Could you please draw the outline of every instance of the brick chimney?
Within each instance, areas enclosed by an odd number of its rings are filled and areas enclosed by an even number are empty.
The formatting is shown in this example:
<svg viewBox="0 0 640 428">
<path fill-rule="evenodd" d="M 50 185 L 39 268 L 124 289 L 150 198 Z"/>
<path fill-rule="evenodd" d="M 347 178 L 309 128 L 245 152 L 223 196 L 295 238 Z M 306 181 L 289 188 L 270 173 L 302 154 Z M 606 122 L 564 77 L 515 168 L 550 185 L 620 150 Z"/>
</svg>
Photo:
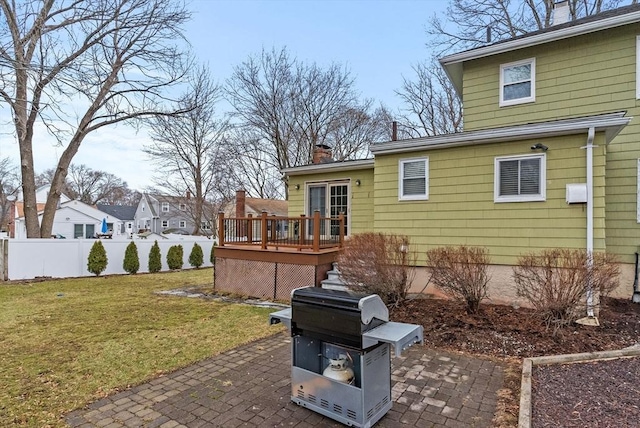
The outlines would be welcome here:
<svg viewBox="0 0 640 428">
<path fill-rule="evenodd" d="M 191 196 L 191 192 L 187 190 L 186 193 L 186 199 L 189 200 Z"/>
<path fill-rule="evenodd" d="M 240 189 L 236 191 L 236 197 L 235 218 L 237 219 L 246 217 L 246 210 L 245 206 L 246 198 L 246 193 L 244 189 Z M 245 221 L 236 220 L 236 233 L 238 237 L 242 237 L 247 236 L 247 227 Z"/>
<path fill-rule="evenodd" d="M 329 163 L 333 161 L 332 152 L 331 147 L 327 145 L 322 144 L 318 144 L 314 149 L 312 163 L 315 164 Z"/>
<path fill-rule="evenodd" d="M 235 217 L 238 218 L 245 217 L 246 215 L 245 203 L 246 197 L 246 193 L 244 189 L 241 189 L 236 191 L 236 208 Z"/>
</svg>

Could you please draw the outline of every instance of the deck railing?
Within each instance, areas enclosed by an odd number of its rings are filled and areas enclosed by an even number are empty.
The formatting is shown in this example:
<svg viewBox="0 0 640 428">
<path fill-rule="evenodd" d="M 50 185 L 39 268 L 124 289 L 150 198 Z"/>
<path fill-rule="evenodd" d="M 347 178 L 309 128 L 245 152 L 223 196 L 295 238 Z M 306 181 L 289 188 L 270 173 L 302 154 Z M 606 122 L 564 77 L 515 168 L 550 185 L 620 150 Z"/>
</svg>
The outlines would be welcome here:
<svg viewBox="0 0 640 428">
<path fill-rule="evenodd" d="M 259 245 L 263 250 L 272 247 L 287 247 L 299 250 L 305 249 L 315 251 L 326 248 L 342 247 L 344 240 L 344 214 L 334 217 L 321 217 L 317 210 L 312 217 L 305 216 L 295 217 L 269 216 L 264 211 L 260 217 L 255 217 L 250 214 L 246 217 L 238 218 L 225 218 L 224 213 L 219 213 L 218 236 L 220 246 L 231 245 Z"/>
</svg>

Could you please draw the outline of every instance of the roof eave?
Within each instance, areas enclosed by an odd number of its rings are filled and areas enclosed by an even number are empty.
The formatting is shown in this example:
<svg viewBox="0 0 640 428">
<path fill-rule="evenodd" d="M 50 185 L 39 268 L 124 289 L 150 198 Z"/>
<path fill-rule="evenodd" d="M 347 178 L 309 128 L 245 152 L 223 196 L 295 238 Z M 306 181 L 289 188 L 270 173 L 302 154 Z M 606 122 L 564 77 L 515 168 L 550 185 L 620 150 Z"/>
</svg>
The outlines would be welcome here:
<svg viewBox="0 0 640 428">
<path fill-rule="evenodd" d="M 485 144 L 528 139 L 577 134 L 588 131 L 592 127 L 598 132 L 605 132 L 605 139 L 607 144 L 629 123 L 632 117 L 624 117 L 624 112 L 583 118 L 539 123 L 458 133 L 412 140 L 396 141 L 384 143 L 379 143 L 380 148 L 374 145 L 369 149 L 376 155 L 401 153 Z"/>
<path fill-rule="evenodd" d="M 287 176 L 304 175 L 316 172 L 335 172 L 356 170 L 371 169 L 374 167 L 374 159 L 363 159 L 365 160 L 360 160 L 344 162 L 338 162 L 319 164 L 314 164 L 296 167 L 285 168 L 280 171 Z"/>
</svg>

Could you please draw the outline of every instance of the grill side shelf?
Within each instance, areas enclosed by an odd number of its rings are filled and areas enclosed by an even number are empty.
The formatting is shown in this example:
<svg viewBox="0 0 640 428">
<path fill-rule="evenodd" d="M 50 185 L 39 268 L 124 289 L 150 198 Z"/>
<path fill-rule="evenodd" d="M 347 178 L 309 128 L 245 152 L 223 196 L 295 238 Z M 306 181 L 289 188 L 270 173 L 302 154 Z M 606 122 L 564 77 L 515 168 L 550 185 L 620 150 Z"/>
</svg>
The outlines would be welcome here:
<svg viewBox="0 0 640 428">
<path fill-rule="evenodd" d="M 423 327 L 418 325 L 394 322 L 388 322 L 364 333 L 362 338 L 363 342 L 363 348 L 367 348 L 375 345 L 381 342 L 391 344 L 394 348 L 395 357 L 399 357 L 402 351 L 417 343 L 423 344 Z"/>
<path fill-rule="evenodd" d="M 274 312 L 269 315 L 269 319 L 270 325 L 281 323 L 286 326 L 289 331 L 291 330 L 291 308 L 288 308 L 275 312 Z"/>
</svg>

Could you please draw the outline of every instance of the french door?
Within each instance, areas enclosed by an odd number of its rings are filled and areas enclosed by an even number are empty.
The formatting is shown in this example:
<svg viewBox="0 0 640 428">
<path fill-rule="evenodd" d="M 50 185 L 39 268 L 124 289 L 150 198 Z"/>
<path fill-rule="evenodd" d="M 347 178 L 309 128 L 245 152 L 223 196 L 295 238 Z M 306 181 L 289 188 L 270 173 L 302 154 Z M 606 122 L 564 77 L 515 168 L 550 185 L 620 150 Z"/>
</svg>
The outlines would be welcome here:
<svg viewBox="0 0 640 428">
<path fill-rule="evenodd" d="M 334 183 L 316 183 L 307 185 L 307 216 L 312 217 L 316 211 L 320 211 L 320 216 L 325 218 L 330 217 L 330 222 L 321 222 L 320 228 L 320 232 L 322 236 L 330 235 L 335 236 L 339 234 L 339 222 L 338 217 L 340 213 L 344 213 L 344 234 L 347 235 L 348 229 L 349 197 L 349 186 L 347 182 L 338 182 Z M 309 227 L 307 228 L 309 235 L 313 235 L 313 225 L 310 221 Z"/>
</svg>

